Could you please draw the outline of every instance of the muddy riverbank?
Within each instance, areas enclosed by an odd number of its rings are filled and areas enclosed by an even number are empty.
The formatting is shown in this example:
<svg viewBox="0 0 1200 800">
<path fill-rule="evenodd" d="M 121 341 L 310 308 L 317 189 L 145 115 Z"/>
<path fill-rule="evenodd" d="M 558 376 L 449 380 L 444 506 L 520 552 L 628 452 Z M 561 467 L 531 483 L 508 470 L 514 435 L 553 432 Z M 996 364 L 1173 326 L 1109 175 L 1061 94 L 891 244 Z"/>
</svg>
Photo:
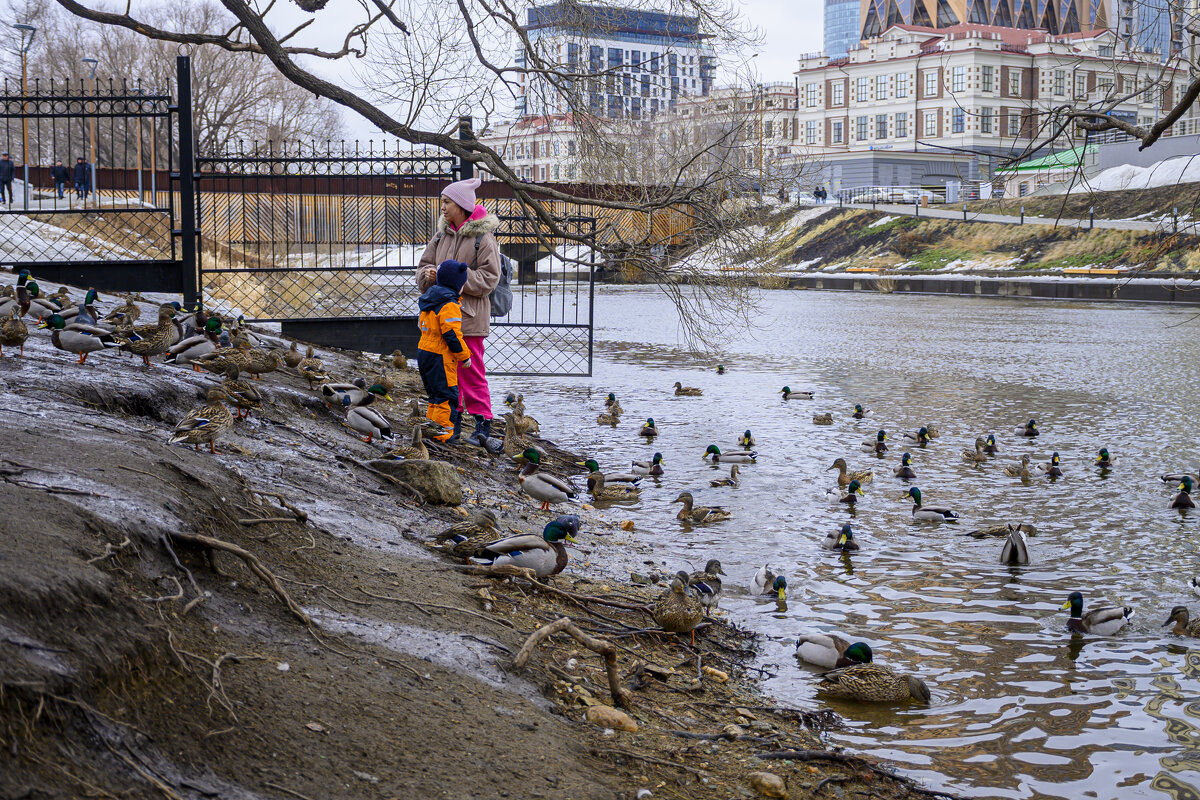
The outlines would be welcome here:
<svg viewBox="0 0 1200 800">
<path fill-rule="evenodd" d="M 122 353 L 98 353 L 80 366 L 34 331 L 20 359 L 8 348 L 0 364 L 0 717 L 0 797 L 292 798 L 489 797 L 599 798 L 752 796 L 747 773 L 768 769 L 787 780 L 790 796 L 903 798 L 925 794 L 866 760 L 824 750 L 822 731 L 839 723 L 833 714 L 787 711 L 759 692 L 752 636 L 721 622 L 699 633 L 695 644 L 641 629 L 654 626 L 641 606 L 659 590 L 627 586 L 628 572 L 663 573 L 679 567 L 637 552 L 653 542 L 653 531 L 620 529 L 620 511 L 584 509 L 580 545 L 552 591 L 526 582 L 471 576 L 425 545 L 435 533 L 480 506 L 493 507 L 507 530 L 539 530 L 550 517 L 516 492 L 515 465 L 466 448 L 432 447 L 434 458 L 452 463 L 464 490 L 462 506 L 424 506 L 412 492 L 368 468 L 385 450 L 359 441 L 295 374 L 266 375 L 267 407 L 222 440 L 220 456 L 166 444 L 171 426 L 191 408 L 213 377 L 158 363 L 149 369 Z M 582 720 L 589 705 L 612 703 L 602 659 L 569 638 L 557 635 L 538 648 L 521 671 L 510 664 L 531 632 L 562 615 L 618 645 L 616 664 L 638 732 L 610 731 Z M 418 393 L 415 373 L 394 392 L 398 405 L 384 405 L 402 441 L 410 427 L 405 402 Z M 369 370 L 357 353 L 321 352 L 331 373 L 344 378 Z M 572 474 L 571 457 L 546 442 L 554 472 Z M 755 756 L 784 751 L 787 759 Z"/>
</svg>

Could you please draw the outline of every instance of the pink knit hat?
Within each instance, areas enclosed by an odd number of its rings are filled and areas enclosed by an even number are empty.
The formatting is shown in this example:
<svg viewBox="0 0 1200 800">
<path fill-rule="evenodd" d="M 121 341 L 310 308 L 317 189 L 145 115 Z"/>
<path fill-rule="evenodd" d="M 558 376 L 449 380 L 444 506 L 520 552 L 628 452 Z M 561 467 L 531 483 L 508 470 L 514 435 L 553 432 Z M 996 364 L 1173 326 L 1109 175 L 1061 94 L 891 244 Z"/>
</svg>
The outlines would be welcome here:
<svg viewBox="0 0 1200 800">
<path fill-rule="evenodd" d="M 452 201 L 470 215 L 476 207 L 476 198 L 475 191 L 481 184 L 481 179 L 473 178 L 452 183 L 442 190 L 441 195 Z"/>
</svg>

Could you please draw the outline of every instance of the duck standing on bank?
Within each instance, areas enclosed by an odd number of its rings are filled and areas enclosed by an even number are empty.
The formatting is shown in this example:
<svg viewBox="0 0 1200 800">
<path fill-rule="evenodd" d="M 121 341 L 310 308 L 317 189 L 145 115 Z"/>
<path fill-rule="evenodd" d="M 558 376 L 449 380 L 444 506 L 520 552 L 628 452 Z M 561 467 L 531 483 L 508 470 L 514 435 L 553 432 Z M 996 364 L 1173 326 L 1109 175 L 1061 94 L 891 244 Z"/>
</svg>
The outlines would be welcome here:
<svg viewBox="0 0 1200 800">
<path fill-rule="evenodd" d="M 725 573 L 719 560 L 715 559 L 710 559 L 703 570 L 691 573 L 689 577 L 688 587 L 704 609 L 704 614 L 706 618 L 710 615 L 711 611 L 717 609 L 723 594 L 721 578 Z"/>
<path fill-rule="evenodd" d="M 494 566 L 510 565 L 533 570 L 536 575 L 543 578 L 559 574 L 567 566 L 569 558 L 563 541 L 575 543 L 575 536 L 579 530 L 579 516 L 572 514 L 560 516 L 546 524 L 540 536 L 531 533 L 502 538 L 485 545 L 468 558 L 469 563 Z"/>
<path fill-rule="evenodd" d="M 222 401 L 227 399 L 227 393 L 220 387 L 211 387 L 206 394 L 206 404 L 187 413 L 175 426 L 168 443 L 179 443 L 192 444 L 197 451 L 200 444 L 206 443 L 210 444 L 210 452 L 216 455 L 215 440 L 233 427 L 234 417 Z"/>
<path fill-rule="evenodd" d="M 23 358 L 23 346 L 29 335 L 29 331 L 25 322 L 18 316 L 17 309 L 13 308 L 7 318 L 0 322 L 0 356 L 3 356 L 3 346 L 19 348 L 19 355 Z"/>
<path fill-rule="evenodd" d="M 521 491 L 541 503 L 541 510 L 548 511 L 551 503 L 565 503 L 577 498 L 577 492 L 571 484 L 556 477 L 540 472 L 541 454 L 537 449 L 529 447 L 522 452 L 520 457 L 525 463 L 518 476 Z"/>
<path fill-rule="evenodd" d="M 694 629 L 704 620 L 705 612 L 701 602 L 686 592 L 690 576 L 684 571 L 679 571 L 671 580 L 670 587 L 657 598 L 652 609 L 652 615 L 656 623 L 664 630 L 675 633 L 691 633 L 693 644 L 695 640 Z"/>
<path fill-rule="evenodd" d="M 79 355 L 78 364 L 84 364 L 89 353 L 107 349 L 120 347 L 121 343 L 109 332 L 98 327 L 77 324 L 67 325 L 61 315 L 54 314 L 37 325 L 41 328 L 50 328 L 52 345 L 57 349 Z"/>
</svg>

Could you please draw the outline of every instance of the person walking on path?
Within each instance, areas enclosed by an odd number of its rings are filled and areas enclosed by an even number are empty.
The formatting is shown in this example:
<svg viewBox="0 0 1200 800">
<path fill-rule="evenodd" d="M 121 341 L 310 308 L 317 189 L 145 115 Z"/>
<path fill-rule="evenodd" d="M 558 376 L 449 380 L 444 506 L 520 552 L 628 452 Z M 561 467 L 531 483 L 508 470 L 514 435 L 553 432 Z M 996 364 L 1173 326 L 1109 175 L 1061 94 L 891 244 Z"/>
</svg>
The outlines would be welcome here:
<svg viewBox="0 0 1200 800">
<path fill-rule="evenodd" d="M 441 214 L 436 233 L 419 259 L 417 274 L 417 286 L 423 293 L 437 282 L 437 266 L 448 259 L 468 264 L 468 276 L 461 290 L 462 334 L 470 353 L 469 366 L 463 365 L 458 372 L 461 410 L 473 417 L 476 428 L 466 441 L 494 453 L 502 449 L 501 444 L 491 438 L 492 410 L 485 361 L 485 339 L 490 334 L 491 294 L 501 277 L 500 254 L 495 232 L 499 226 L 499 219 L 477 202 L 475 193 L 481 182 L 478 178 L 450 183 L 441 193 Z M 461 414 L 449 441 L 458 443 L 462 422 Z"/>
<path fill-rule="evenodd" d="M 61 159 L 57 159 L 55 164 L 51 169 L 51 175 L 58 198 L 63 199 L 66 185 L 70 179 L 70 175 L 67 168 L 63 164 Z"/>
<path fill-rule="evenodd" d="M 439 429 L 433 438 L 445 442 L 458 432 L 462 413 L 459 407 L 459 368 L 469 369 L 471 355 L 461 331 L 463 315 L 460 304 L 460 293 L 468 278 L 468 265 L 454 260 L 445 260 L 435 271 L 435 283 L 422 293 L 418 302 L 420 335 L 417 358 L 419 370 L 428 399 L 427 416 Z"/>
<path fill-rule="evenodd" d="M 73 171 L 73 180 L 76 192 L 76 198 L 84 202 L 91 190 L 91 166 L 82 156 L 77 158 Z"/>
<path fill-rule="evenodd" d="M 13 202 L 13 189 L 12 189 L 15 173 L 15 164 L 10 158 L 8 153 L 5 152 L 0 155 L 0 203 L 6 203 L 11 205 Z"/>
</svg>

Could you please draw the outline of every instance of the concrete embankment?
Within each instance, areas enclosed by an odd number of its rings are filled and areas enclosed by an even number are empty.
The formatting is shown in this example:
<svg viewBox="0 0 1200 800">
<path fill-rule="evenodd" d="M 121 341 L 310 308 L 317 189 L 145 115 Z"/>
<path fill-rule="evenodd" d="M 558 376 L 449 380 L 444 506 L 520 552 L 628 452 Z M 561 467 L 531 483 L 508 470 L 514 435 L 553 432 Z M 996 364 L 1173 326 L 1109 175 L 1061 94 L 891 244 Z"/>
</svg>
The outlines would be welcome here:
<svg viewBox="0 0 1200 800">
<path fill-rule="evenodd" d="M 789 276 L 786 280 L 789 288 L 841 291 L 859 291 L 910 294 L 935 294 L 1012 299 L 1023 299 L 1200 304 L 1200 283 L 1190 279 L 1170 280 L 1126 278 L 1088 278 L 1080 279 L 1039 277 L 1019 278 L 963 275 L 911 275 L 818 274 Z"/>
</svg>

